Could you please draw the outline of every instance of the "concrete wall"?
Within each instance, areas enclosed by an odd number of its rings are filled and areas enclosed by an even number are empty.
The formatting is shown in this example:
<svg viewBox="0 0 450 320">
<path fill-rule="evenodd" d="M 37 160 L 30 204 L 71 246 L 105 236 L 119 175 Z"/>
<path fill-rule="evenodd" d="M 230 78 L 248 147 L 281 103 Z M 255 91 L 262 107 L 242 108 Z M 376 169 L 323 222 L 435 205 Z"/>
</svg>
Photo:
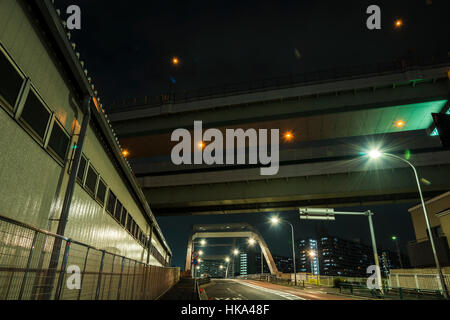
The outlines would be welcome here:
<svg viewBox="0 0 450 320">
<path fill-rule="evenodd" d="M 431 227 L 433 228 L 441 225 L 442 232 L 447 236 L 447 241 L 450 247 L 450 215 L 437 216 L 436 214 L 450 208 L 450 192 L 446 193 L 426 202 L 426 207 Z M 419 205 L 410 209 L 409 210 L 414 226 L 415 233 L 417 241 L 419 242 L 427 239 L 426 224 L 422 207 L 423 206 Z"/>
<path fill-rule="evenodd" d="M 57 162 L 43 146 L 36 141 L 5 109 L 0 107 L 0 214 L 47 230 L 56 231 L 57 222 L 62 206 L 68 178 L 70 153 L 64 163 Z M 31 23 L 29 13 L 24 1 L 0 0 L 0 44 L 4 51 L 22 72 L 24 76 L 30 78 L 32 85 L 45 103 L 69 133 L 78 133 L 83 118 L 79 107 L 80 102 L 73 98 L 73 91 L 55 55 L 43 37 L 38 27 Z M 92 198 L 81 186 L 77 184 L 65 235 L 74 239 L 102 249 L 140 261 L 146 261 L 146 253 L 143 247 L 105 211 L 105 208 Z M 90 125 L 85 144 L 84 153 L 107 184 L 112 190 L 145 234 L 150 235 L 150 229 L 138 204 L 134 199 L 124 179 L 120 176 L 104 146 Z M 158 244 L 158 250 L 165 257 L 166 250 L 157 241 L 151 241 Z M 161 264 L 152 257 L 149 262 L 157 265 Z M 72 137 L 71 147 L 75 141 Z"/>
</svg>

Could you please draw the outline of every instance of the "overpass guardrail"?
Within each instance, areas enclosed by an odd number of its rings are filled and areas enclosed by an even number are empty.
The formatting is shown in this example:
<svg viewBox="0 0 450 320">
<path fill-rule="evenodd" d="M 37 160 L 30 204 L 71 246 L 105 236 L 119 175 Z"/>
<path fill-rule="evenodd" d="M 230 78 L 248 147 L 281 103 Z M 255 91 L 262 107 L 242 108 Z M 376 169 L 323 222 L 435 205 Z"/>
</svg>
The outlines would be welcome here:
<svg viewBox="0 0 450 320">
<path fill-rule="evenodd" d="M 169 268 L 150 265 L 96 248 L 74 240 L 4 217 L 0 215 L 0 300 L 153 300 L 159 297 L 179 281 L 180 275 L 180 268 Z M 57 243 L 60 249 L 57 253 L 57 259 L 51 259 L 54 248 Z"/>
<path fill-rule="evenodd" d="M 239 83 L 221 85 L 212 87 L 190 90 L 166 92 L 159 95 L 151 96 L 147 96 L 140 99 L 131 99 L 119 101 L 113 101 L 109 109 L 109 113 L 116 113 L 158 107 L 168 104 L 184 103 L 214 98 L 218 98 L 242 94 L 261 92 L 278 89 L 322 83 L 339 80 L 348 79 L 356 79 L 372 75 L 382 75 L 408 71 L 425 67 L 450 63 L 450 58 L 446 52 L 445 54 L 426 57 L 419 57 L 409 56 L 390 61 L 356 66 L 348 66 L 321 70 L 317 71 L 252 81 L 247 81 Z"/>
</svg>

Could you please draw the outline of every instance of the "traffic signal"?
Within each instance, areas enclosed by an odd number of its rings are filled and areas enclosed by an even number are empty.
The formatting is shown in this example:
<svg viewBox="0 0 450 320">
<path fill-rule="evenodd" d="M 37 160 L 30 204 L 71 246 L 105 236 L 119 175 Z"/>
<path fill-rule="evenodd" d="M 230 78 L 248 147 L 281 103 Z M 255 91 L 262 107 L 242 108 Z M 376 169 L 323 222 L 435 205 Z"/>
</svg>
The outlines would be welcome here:
<svg viewBox="0 0 450 320">
<path fill-rule="evenodd" d="M 434 120 L 435 125 L 437 129 L 444 148 L 449 148 L 450 150 L 450 115 L 433 113 L 432 115 Z"/>
</svg>

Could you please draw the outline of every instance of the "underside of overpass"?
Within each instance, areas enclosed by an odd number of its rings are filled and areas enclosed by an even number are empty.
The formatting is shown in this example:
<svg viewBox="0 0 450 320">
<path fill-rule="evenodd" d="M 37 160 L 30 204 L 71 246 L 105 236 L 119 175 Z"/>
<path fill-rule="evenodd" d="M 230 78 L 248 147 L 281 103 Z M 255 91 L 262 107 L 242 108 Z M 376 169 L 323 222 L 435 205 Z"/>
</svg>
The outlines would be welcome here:
<svg viewBox="0 0 450 320">
<path fill-rule="evenodd" d="M 449 62 L 440 65 L 418 66 L 389 72 L 317 82 L 232 95 L 216 96 L 190 101 L 127 109 L 112 114 L 111 118 L 123 147 L 129 150 L 132 167 L 155 214 L 160 215 L 187 215 L 290 211 L 300 206 L 346 206 L 388 203 L 419 200 L 413 173 L 404 163 L 382 159 L 374 163 L 361 155 L 375 146 L 387 152 L 403 155 L 417 166 L 426 198 L 450 190 L 450 152 L 443 149 L 439 137 L 430 135 L 434 129 L 431 113 L 448 113 L 450 90 L 448 71 L 450 66 Z M 174 129 L 185 128 L 192 133 L 194 121 L 203 121 L 203 129 L 216 128 L 224 133 L 226 129 L 279 129 L 281 133 L 291 132 L 295 138 L 290 141 L 280 140 L 280 170 L 276 176 L 261 176 L 259 165 L 174 165 L 171 161 L 171 151 L 176 144 L 170 140 Z M 404 122 L 400 127 L 398 121 Z"/>
</svg>

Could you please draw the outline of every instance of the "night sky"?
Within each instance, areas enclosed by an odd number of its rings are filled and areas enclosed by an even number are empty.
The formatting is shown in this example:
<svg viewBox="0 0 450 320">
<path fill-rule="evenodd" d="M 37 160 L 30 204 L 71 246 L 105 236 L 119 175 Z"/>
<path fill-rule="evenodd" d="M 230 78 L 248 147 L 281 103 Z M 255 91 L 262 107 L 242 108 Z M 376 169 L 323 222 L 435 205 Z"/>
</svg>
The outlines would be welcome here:
<svg viewBox="0 0 450 320">
<path fill-rule="evenodd" d="M 107 110 L 112 101 L 158 95 L 169 90 L 172 75 L 176 91 L 181 91 L 242 82 L 345 66 L 354 66 L 395 60 L 411 54 L 418 56 L 442 55 L 449 52 L 450 36 L 448 22 L 448 0 L 332 1 L 319 0 L 271 1 L 262 0 L 252 1 L 157 1 L 55 0 L 56 5 L 65 17 L 65 8 L 72 4 L 80 5 L 82 12 L 82 30 L 72 32 L 74 40 Z M 248 222 L 256 226 L 267 242 L 273 254 L 290 255 L 290 240 L 287 226 L 272 228 L 267 224 L 269 214 L 250 214 L 246 215 L 157 218 L 174 254 L 174 265 L 183 267 L 190 225 L 200 223 Z M 391 237 L 394 233 L 400 237 L 404 252 L 408 241 L 414 239 L 413 227 L 407 209 L 418 203 L 401 204 L 347 209 L 357 211 L 371 209 L 376 214 L 374 220 L 377 240 L 381 247 L 394 248 Z M 367 218 L 339 217 L 337 221 L 325 224 L 330 234 L 369 243 Z M 295 224 L 297 239 L 314 236 L 315 222 L 300 221 L 296 212 L 281 215 Z M 382 12 L 382 30 L 369 31 L 366 27 L 366 8 L 372 4 L 380 5 Z M 170 65 L 172 57 L 179 57 L 181 64 L 176 68 Z M 393 22 L 400 17 L 404 27 L 396 29 Z"/>
</svg>

